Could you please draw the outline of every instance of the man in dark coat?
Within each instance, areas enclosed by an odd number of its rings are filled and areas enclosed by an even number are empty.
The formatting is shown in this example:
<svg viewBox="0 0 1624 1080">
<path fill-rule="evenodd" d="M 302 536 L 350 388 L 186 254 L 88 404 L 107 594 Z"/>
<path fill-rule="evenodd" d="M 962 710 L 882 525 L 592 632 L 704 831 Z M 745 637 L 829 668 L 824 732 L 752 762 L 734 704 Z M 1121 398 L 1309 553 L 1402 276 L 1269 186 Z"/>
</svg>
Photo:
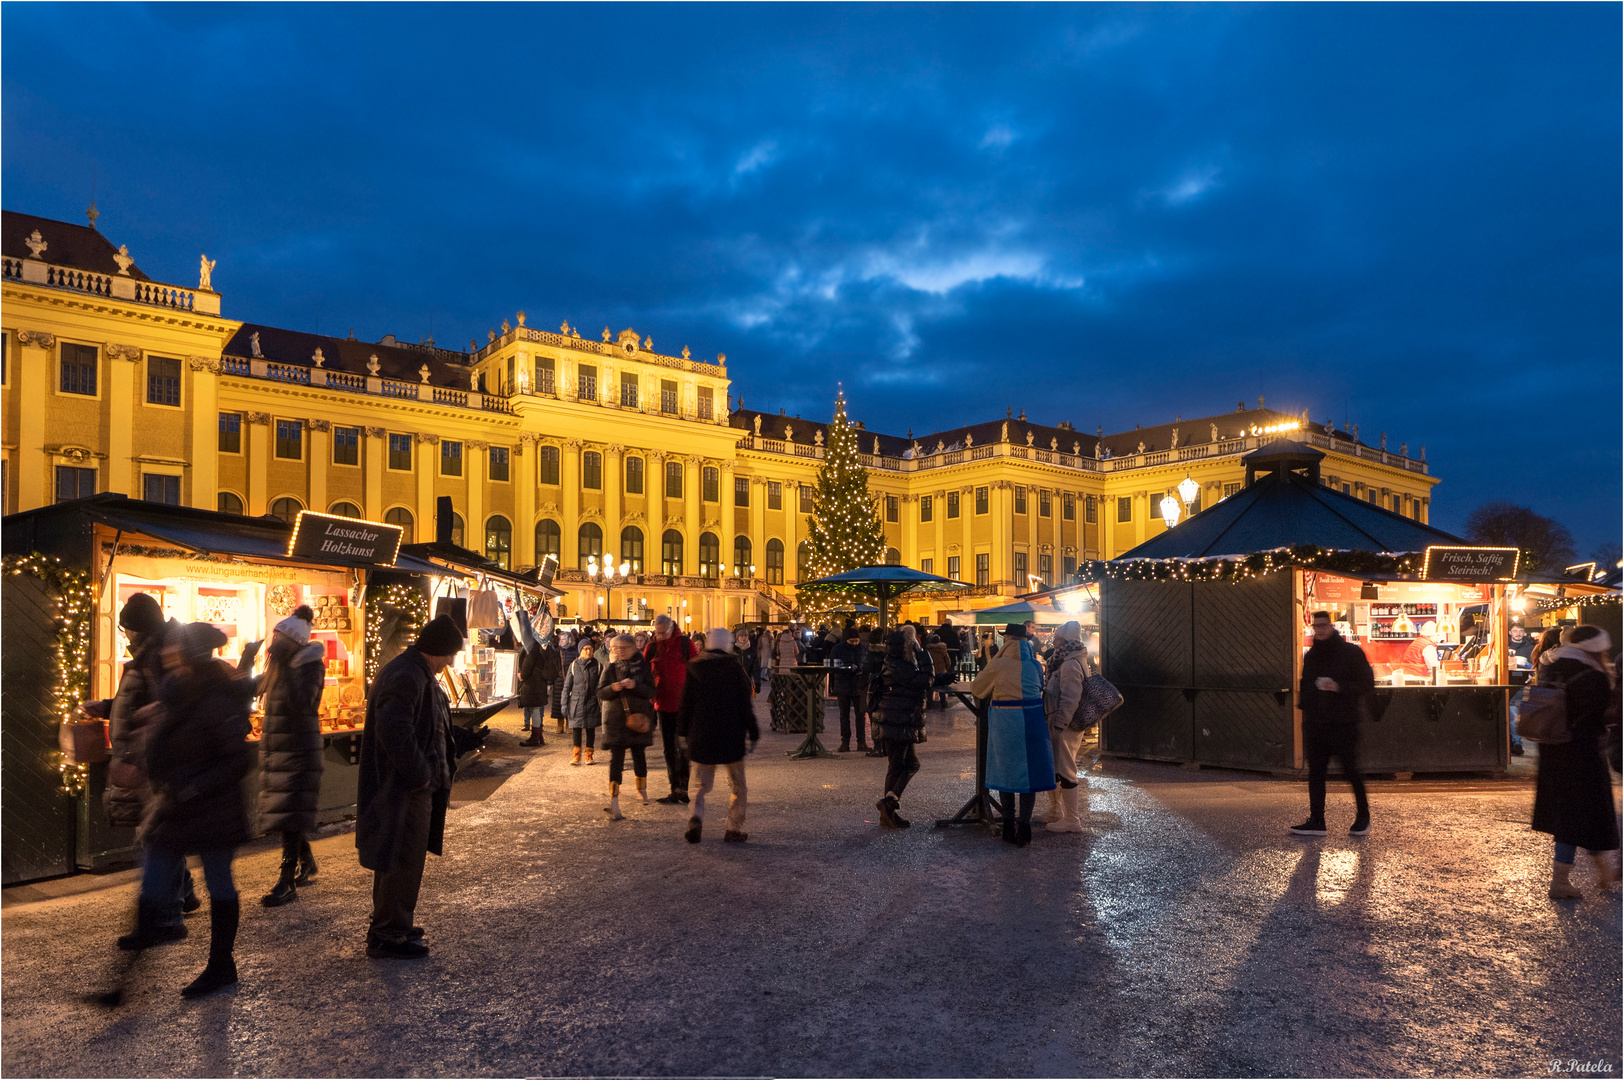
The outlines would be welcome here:
<svg viewBox="0 0 1624 1080">
<path fill-rule="evenodd" d="M 732 634 L 723 627 L 708 632 L 705 652 L 689 663 L 676 726 L 679 742 L 693 763 L 697 784 L 685 838 L 689 843 L 700 843 L 706 795 L 713 789 L 717 765 L 727 768 L 731 791 L 724 841 L 743 842 L 748 838 L 744 830 L 747 801 L 744 760 L 746 752 L 753 752 L 760 737 L 751 702 L 751 682 L 732 652 Z"/>
<path fill-rule="evenodd" d="M 670 616 L 660 615 L 654 619 L 654 638 L 649 642 L 644 655 L 653 676 L 656 693 L 655 703 L 671 792 L 655 801 L 665 804 L 688 803 L 689 761 L 676 742 L 676 727 L 688 662 L 694 655 L 693 645 L 687 635 L 679 631 Z"/>
<path fill-rule="evenodd" d="M 857 749 L 867 751 L 865 708 L 868 650 L 862 643 L 860 630 L 853 625 L 845 628 L 843 641 L 833 647 L 830 654 L 833 665 L 829 674 L 829 690 L 839 703 L 840 727 L 839 752 L 850 752 L 851 729 L 855 718 Z"/>
<path fill-rule="evenodd" d="M 427 853 L 441 854 L 455 755 L 451 740 L 449 702 L 437 678 L 463 647 L 463 634 L 447 614 L 432 619 L 411 646 L 379 671 L 369 696 L 360 749 L 356 840 L 361 866 L 374 871 L 373 907 L 367 940 L 368 957 L 410 959 L 425 957 L 428 951 L 413 920 Z"/>
<path fill-rule="evenodd" d="M 1303 716 L 1303 746 L 1309 773 L 1310 813 L 1308 820 L 1290 830 L 1294 835 L 1326 835 L 1324 815 L 1328 766 L 1332 757 L 1338 757 L 1356 800 L 1356 818 L 1349 835 L 1364 836 L 1370 829 L 1370 815 L 1365 786 L 1358 765 L 1358 728 L 1363 698 L 1374 691 L 1374 674 L 1362 648 L 1341 638 L 1327 612 L 1321 611 L 1312 615 L 1314 641 L 1304 656 L 1298 699 Z"/>
</svg>

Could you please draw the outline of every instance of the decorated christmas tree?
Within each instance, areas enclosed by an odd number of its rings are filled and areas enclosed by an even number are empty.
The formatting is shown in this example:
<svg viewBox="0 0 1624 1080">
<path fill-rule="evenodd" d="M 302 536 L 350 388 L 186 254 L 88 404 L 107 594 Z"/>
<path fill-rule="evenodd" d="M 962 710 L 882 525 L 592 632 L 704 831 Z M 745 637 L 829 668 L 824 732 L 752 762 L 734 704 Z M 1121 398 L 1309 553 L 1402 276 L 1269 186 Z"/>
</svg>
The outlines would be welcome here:
<svg viewBox="0 0 1624 1080">
<path fill-rule="evenodd" d="M 814 496 L 814 511 L 808 522 L 809 566 L 812 577 L 819 578 L 860 567 L 884 564 L 886 549 L 884 529 L 875 500 L 869 492 L 868 475 L 860 458 L 856 429 L 850 424 L 842 392 L 837 399 Z"/>
</svg>

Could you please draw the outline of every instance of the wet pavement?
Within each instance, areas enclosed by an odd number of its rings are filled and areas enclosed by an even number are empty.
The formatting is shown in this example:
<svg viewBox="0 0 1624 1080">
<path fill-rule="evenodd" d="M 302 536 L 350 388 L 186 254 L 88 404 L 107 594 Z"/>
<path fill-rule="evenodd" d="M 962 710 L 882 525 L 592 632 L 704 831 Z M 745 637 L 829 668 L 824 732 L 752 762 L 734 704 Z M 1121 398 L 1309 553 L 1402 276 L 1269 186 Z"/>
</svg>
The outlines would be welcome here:
<svg viewBox="0 0 1624 1080">
<path fill-rule="evenodd" d="M 607 765 L 571 768 L 561 737 L 535 752 L 514 749 L 513 714 L 459 788 L 442 859 L 430 858 L 418 915 L 434 952 L 423 962 L 368 961 L 361 949 L 371 887 L 346 833 L 317 841 L 322 873 L 293 906 L 267 911 L 255 901 L 275 877 L 276 854 L 267 848 L 239 857 L 236 874 L 245 899 L 237 988 L 194 1003 L 177 996 L 206 958 L 207 918 L 194 915 L 189 940 L 143 954 L 119 1011 L 82 1004 L 79 995 L 106 987 L 135 896 L 130 883 L 6 907 L 0 926 L 0 1066 L 8 1076 L 749 1075 L 818 1076 L 1552 1076 L 1583 1066 L 1616 1078 L 1621 1067 L 1620 894 L 1600 892 L 1587 865 L 1574 874 L 1586 899 L 1559 905 L 1547 900 L 1550 842 L 1526 827 L 1533 791 L 1524 782 L 1375 783 L 1373 833 L 1350 838 L 1351 799 L 1333 783 L 1329 837 L 1303 841 L 1284 832 L 1306 809 L 1301 783 L 1111 760 L 1087 775 L 1083 834 L 1043 835 L 1021 851 L 976 830 L 930 828 L 969 798 L 974 736 L 967 712 L 933 713 L 920 771 L 903 802 L 912 830 L 884 832 L 874 822 L 884 761 L 853 754 L 810 762 L 785 758 L 801 737 L 769 734 L 749 764 L 749 843 L 722 844 L 723 777 L 702 845 L 681 841 L 686 809 L 624 799 L 625 821 L 606 820 Z M 666 793 L 659 753 L 651 754 L 651 796 Z"/>
</svg>

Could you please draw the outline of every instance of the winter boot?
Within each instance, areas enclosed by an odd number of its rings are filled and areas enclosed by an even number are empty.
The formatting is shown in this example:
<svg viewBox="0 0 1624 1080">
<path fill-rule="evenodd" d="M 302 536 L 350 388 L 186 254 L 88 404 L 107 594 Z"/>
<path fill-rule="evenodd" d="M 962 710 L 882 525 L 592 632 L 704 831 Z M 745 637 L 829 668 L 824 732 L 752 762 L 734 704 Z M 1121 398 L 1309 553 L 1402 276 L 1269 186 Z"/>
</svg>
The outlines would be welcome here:
<svg viewBox="0 0 1624 1080">
<path fill-rule="evenodd" d="M 635 785 L 641 801 L 644 806 L 648 806 L 649 800 L 647 789 L 647 776 L 639 776 L 635 778 Z"/>
<path fill-rule="evenodd" d="M 1616 861 L 1618 854 L 1617 850 L 1610 852 L 1591 852 L 1591 858 L 1596 871 L 1598 885 L 1605 890 L 1620 883 L 1620 868 Z"/>
<path fill-rule="evenodd" d="M 196 894 L 194 882 L 191 873 L 187 869 L 183 877 L 182 903 L 181 908 L 183 915 L 192 913 L 201 907 L 201 901 Z"/>
<path fill-rule="evenodd" d="M 531 729 L 529 736 L 530 737 L 523 741 L 518 745 L 526 747 L 540 747 L 545 745 L 544 738 L 540 727 L 536 727 Z"/>
<path fill-rule="evenodd" d="M 318 866 L 307 838 L 301 838 L 300 847 L 298 873 L 295 879 L 295 886 L 306 887 L 312 884 L 312 880 L 318 873 Z"/>
<path fill-rule="evenodd" d="M 1553 861 L 1553 870 L 1552 879 L 1548 894 L 1551 900 L 1582 899 L 1581 891 L 1571 883 L 1570 876 L 1572 869 L 1572 864 Z"/>
<path fill-rule="evenodd" d="M 184 924 L 162 925 L 159 920 L 164 916 L 162 908 L 145 900 L 138 900 L 136 928 L 131 932 L 116 939 L 118 948 L 125 951 L 135 951 L 184 939 L 189 934 Z"/>
<path fill-rule="evenodd" d="M 1047 792 L 1048 804 L 1044 812 L 1035 819 L 1047 824 L 1059 822 L 1063 816 L 1059 790 Z"/>
<path fill-rule="evenodd" d="M 1058 833 L 1073 833 L 1082 831 L 1078 810 L 1078 788 L 1061 789 L 1054 794 L 1060 808 L 1059 816 L 1051 821 L 1048 826 L 1048 831 Z"/>
<path fill-rule="evenodd" d="M 622 820 L 623 816 L 620 811 L 619 796 L 620 784 L 612 782 L 610 786 L 610 804 L 604 808 L 611 820 Z"/>
<path fill-rule="evenodd" d="M 580 766 L 582 762 L 582 749 L 579 745 L 572 748 L 570 766 Z"/>
<path fill-rule="evenodd" d="M 1016 820 L 1013 812 L 1005 810 L 1001 814 L 1002 819 L 1001 838 L 1005 843 L 1016 844 Z"/>
<path fill-rule="evenodd" d="M 900 815 L 900 803 L 896 796 L 888 792 L 876 805 L 880 813 L 881 825 L 890 828 L 907 828 L 911 826 L 911 822 Z"/>
<path fill-rule="evenodd" d="M 701 842 L 702 830 L 703 821 L 697 817 L 691 817 L 688 822 L 688 826 L 684 834 L 684 839 L 691 844 L 697 844 Z"/>
<path fill-rule="evenodd" d="M 585 765 L 590 766 L 594 764 L 594 748 L 588 746 L 584 751 L 584 761 Z"/>
<path fill-rule="evenodd" d="M 1016 829 L 1016 836 L 1013 842 L 1017 848 L 1024 848 L 1030 844 L 1032 836 L 1032 832 L 1030 822 L 1018 822 Z"/>
<path fill-rule="evenodd" d="M 285 859 L 281 864 L 280 877 L 270 892 L 261 898 L 261 904 L 266 907 L 278 907 L 298 899 L 296 880 L 298 872 L 298 859 Z"/>
<path fill-rule="evenodd" d="M 563 735 L 566 731 L 566 720 L 561 717 L 555 717 L 556 727 L 556 732 Z"/>
<path fill-rule="evenodd" d="M 839 753 L 849 753 L 851 750 L 849 740 L 843 740 L 839 743 L 838 750 Z"/>
<path fill-rule="evenodd" d="M 211 897 L 210 906 L 211 937 L 208 963 L 204 971 L 180 992 L 184 998 L 198 998 L 238 982 L 238 975 L 234 961 L 233 952 L 240 914 L 240 899 L 221 900 Z"/>
</svg>

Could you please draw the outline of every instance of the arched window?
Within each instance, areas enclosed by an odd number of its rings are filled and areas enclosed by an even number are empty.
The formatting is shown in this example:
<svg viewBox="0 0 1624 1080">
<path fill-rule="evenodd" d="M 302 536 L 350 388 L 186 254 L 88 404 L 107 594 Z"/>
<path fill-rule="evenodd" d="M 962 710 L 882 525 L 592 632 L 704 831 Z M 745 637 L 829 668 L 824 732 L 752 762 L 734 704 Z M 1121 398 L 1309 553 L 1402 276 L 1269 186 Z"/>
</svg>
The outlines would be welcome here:
<svg viewBox="0 0 1624 1080">
<path fill-rule="evenodd" d="M 560 484 L 560 462 L 559 447 L 550 445 L 540 445 L 538 449 L 539 484 L 556 485 Z"/>
<path fill-rule="evenodd" d="M 465 523 L 461 515 L 453 512 L 451 530 L 451 543 L 456 546 L 465 547 Z"/>
<path fill-rule="evenodd" d="M 400 527 L 402 531 L 401 543 L 405 544 L 413 543 L 413 533 L 414 519 L 410 511 L 403 507 L 394 507 L 386 512 L 384 519 L 385 523 Z"/>
<path fill-rule="evenodd" d="M 782 541 L 775 538 L 768 541 L 766 547 L 766 579 L 770 584 L 779 585 L 784 584 L 784 564 L 785 549 Z"/>
<path fill-rule="evenodd" d="M 632 574 L 641 574 L 643 568 L 644 546 L 644 538 L 640 528 L 629 526 L 622 529 L 620 540 L 620 560 L 630 564 L 628 572 Z"/>
<path fill-rule="evenodd" d="M 699 572 L 702 577 L 713 578 L 719 577 L 721 572 L 720 545 L 719 539 L 714 533 L 703 532 L 699 540 Z"/>
<path fill-rule="evenodd" d="M 662 537 L 662 573 L 669 576 L 678 576 L 683 574 L 683 538 L 679 531 L 666 529 Z"/>
<path fill-rule="evenodd" d="M 558 523 L 549 519 L 543 519 L 535 525 L 535 543 L 537 564 L 541 564 L 549 554 L 557 562 L 561 556 L 561 530 Z"/>
<path fill-rule="evenodd" d="M 901 565 L 902 561 L 899 549 L 888 547 L 885 553 L 885 565 Z"/>
<path fill-rule="evenodd" d="M 361 510 L 356 504 L 345 501 L 340 501 L 330 506 L 329 513 L 334 515 L 359 519 L 363 517 Z"/>
<path fill-rule="evenodd" d="M 239 515 L 244 514 L 244 505 L 242 499 L 233 492 L 218 492 L 217 501 L 217 508 L 220 513 Z"/>
<path fill-rule="evenodd" d="M 812 580 L 812 575 L 810 570 L 811 548 L 809 541 L 801 541 L 797 548 L 797 583 Z"/>
<path fill-rule="evenodd" d="M 505 516 L 497 515 L 487 519 L 485 530 L 485 557 L 505 569 L 511 569 L 512 529 L 509 521 Z"/>
<path fill-rule="evenodd" d="M 596 523 L 589 522 L 582 524 L 579 530 L 579 552 L 578 557 L 579 569 L 585 571 L 587 567 L 587 561 L 589 557 L 601 557 L 603 553 L 603 538 L 601 529 Z"/>
<path fill-rule="evenodd" d="M 753 576 L 752 561 L 752 547 L 751 542 L 747 536 L 739 535 L 735 540 L 733 559 L 735 575 L 744 578 L 749 578 Z"/>
<path fill-rule="evenodd" d="M 276 499 L 270 504 L 269 515 L 283 520 L 291 524 L 303 508 L 301 502 L 297 499 L 289 496 Z"/>
</svg>

